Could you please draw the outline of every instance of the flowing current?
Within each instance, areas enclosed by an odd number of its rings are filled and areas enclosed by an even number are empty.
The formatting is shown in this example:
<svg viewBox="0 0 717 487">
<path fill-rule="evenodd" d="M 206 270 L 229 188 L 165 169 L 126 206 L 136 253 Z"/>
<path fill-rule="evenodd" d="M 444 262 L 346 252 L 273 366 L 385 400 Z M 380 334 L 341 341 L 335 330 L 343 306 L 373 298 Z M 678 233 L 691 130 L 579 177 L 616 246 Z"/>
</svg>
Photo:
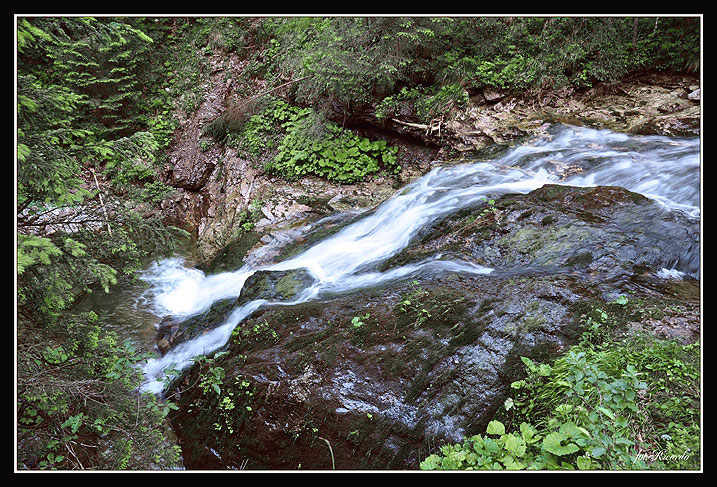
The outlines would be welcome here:
<svg viewBox="0 0 717 487">
<path fill-rule="evenodd" d="M 489 275 L 493 270 L 467 261 L 445 260 L 439 254 L 425 261 L 382 272 L 375 271 L 377 265 L 396 254 L 406 247 L 419 230 L 434 220 L 458 210 L 507 193 L 527 193 L 548 183 L 576 186 L 618 185 L 653 199 L 673 211 L 679 211 L 694 219 L 700 219 L 700 138 L 678 139 L 656 136 L 632 136 L 604 130 L 561 126 L 509 151 L 495 160 L 437 167 L 384 202 L 373 212 L 296 256 L 282 262 L 261 267 L 244 266 L 236 271 L 210 275 L 186 266 L 181 258 L 171 258 L 158 262 L 142 273 L 141 278 L 150 284 L 145 303 L 159 316 L 187 317 L 207 311 L 215 301 L 230 298 L 237 298 L 246 279 L 258 270 L 284 270 L 306 268 L 317 280 L 292 302 L 272 303 L 260 299 L 238 306 L 221 325 L 193 339 L 177 345 L 163 357 L 149 360 L 143 367 L 146 381 L 141 389 L 158 393 L 163 392 L 165 369 L 181 370 L 192 364 L 194 357 L 218 350 L 227 343 L 233 330 L 245 318 L 262 306 L 293 304 L 319 298 L 324 293 L 348 292 L 418 275 L 424 272 L 459 272 Z M 680 274 L 678 269 L 662 269 L 664 279 Z"/>
</svg>

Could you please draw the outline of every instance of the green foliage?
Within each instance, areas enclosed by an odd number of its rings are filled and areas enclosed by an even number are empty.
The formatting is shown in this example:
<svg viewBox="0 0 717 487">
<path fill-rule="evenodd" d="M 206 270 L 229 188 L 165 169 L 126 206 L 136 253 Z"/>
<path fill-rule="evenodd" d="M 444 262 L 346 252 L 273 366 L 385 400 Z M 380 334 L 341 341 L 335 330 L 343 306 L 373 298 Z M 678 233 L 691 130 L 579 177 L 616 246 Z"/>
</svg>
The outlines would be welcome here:
<svg viewBox="0 0 717 487">
<path fill-rule="evenodd" d="M 429 320 L 432 316 L 431 312 L 424 307 L 428 305 L 423 302 L 428 298 L 428 293 L 419 286 L 418 281 L 412 281 L 413 291 L 403 296 L 399 304 L 398 308 L 401 313 L 407 314 L 412 321 L 412 328 L 420 328 L 425 322 Z"/>
<path fill-rule="evenodd" d="M 278 148 L 278 153 L 268 167 L 270 171 L 275 172 L 290 180 L 298 179 L 303 176 L 311 174 L 341 183 L 351 183 L 363 180 L 368 175 L 377 172 L 383 167 L 394 173 L 399 172 L 401 168 L 397 162 L 397 147 L 388 147 L 385 141 L 371 141 L 334 125 L 328 125 L 326 135 L 319 139 L 306 134 L 305 119 L 286 123 L 287 136 L 282 140 Z"/>
<path fill-rule="evenodd" d="M 154 179 L 160 145 L 152 131 L 139 131 L 123 136 L 117 136 L 132 127 L 141 128 L 139 123 L 116 120 L 121 112 L 130 118 L 142 108 L 127 101 L 138 96 L 136 82 L 127 78 L 135 75 L 114 70 L 113 66 L 120 64 L 132 72 L 137 70 L 151 40 L 138 29 L 106 19 L 33 18 L 19 21 L 19 30 L 24 31 L 18 78 L 18 166 L 17 189 L 18 213 L 18 266 L 20 303 L 44 313 L 62 311 L 72 303 L 74 295 L 97 283 L 106 290 L 116 282 L 117 273 L 127 274 L 140 267 L 141 260 L 154 253 L 172 251 L 177 232 L 164 227 L 157 217 L 143 218 L 135 209 L 150 201 L 157 205 L 159 193 L 167 194 Z M 100 197 L 98 184 L 87 170 L 100 166 L 111 185 L 127 193 L 125 198 Z M 115 108 L 94 103 L 93 98 L 111 99 L 120 92 L 128 94 Z M 44 63 L 52 63 L 53 70 L 38 68 Z M 108 116 L 98 118 L 97 109 Z"/>
<path fill-rule="evenodd" d="M 201 391 L 201 399 L 189 405 L 188 412 L 192 412 L 196 408 L 200 408 L 201 414 L 209 414 L 213 419 L 213 428 L 217 435 L 227 434 L 233 436 L 245 417 L 252 412 L 252 403 L 255 392 L 254 386 L 246 379 L 241 376 L 236 376 L 230 381 L 223 368 L 215 365 L 215 361 L 228 352 L 219 352 L 212 357 L 198 356 L 193 359 L 199 367 L 199 379 L 198 386 Z M 232 336 L 239 336 L 240 332 L 238 327 Z"/>
<path fill-rule="evenodd" d="M 231 336 L 234 343 L 245 343 L 243 344 L 258 343 L 267 340 L 274 342 L 278 341 L 279 337 L 278 333 L 274 330 L 266 320 L 256 324 L 249 328 L 248 327 L 238 326 L 234 329 Z"/>
<path fill-rule="evenodd" d="M 699 345 L 686 345 L 640 336 L 617 340 L 604 334 L 601 338 L 593 333 L 595 322 L 591 316 L 585 333 L 590 335 L 558 358 L 552 365 L 535 363 L 523 356 L 527 377 L 511 384 L 512 396 L 506 400 L 502 415 L 514 431 L 506 433 L 509 429 L 504 423 L 494 419 L 488 425 L 486 436 L 477 435 L 465 440 L 463 444 L 442 446 L 440 454 L 432 454 L 421 463 L 421 469 L 547 469 L 614 470 L 671 469 L 682 470 L 699 468 L 699 359 Z M 597 309 L 598 322 L 603 325 L 614 319 L 604 311 Z"/>
<path fill-rule="evenodd" d="M 376 107 L 376 117 L 380 119 L 396 117 L 403 117 L 407 114 L 418 121 L 427 123 L 434 118 L 447 113 L 454 108 L 464 106 L 468 101 L 468 94 L 459 83 L 453 83 L 430 89 L 431 90 L 419 86 L 409 89 L 405 86 L 398 94 L 385 97 Z M 430 90 L 436 93 L 429 94 Z"/>
<path fill-rule="evenodd" d="M 187 234 L 163 225 L 159 217 L 149 213 L 169 188 L 154 179 L 163 147 L 163 135 L 147 121 L 158 119 L 144 111 L 151 81 L 141 67 L 148 58 L 151 39 L 139 29 L 112 19 L 38 17 L 18 20 L 17 283 L 17 355 L 18 467 L 24 469 L 141 469 L 174 467 L 179 463 L 178 449 L 167 444 L 162 430 L 172 401 L 159 402 L 153 395 L 136 393 L 141 378 L 135 364 L 149 357 L 128 343 L 120 343 L 94 313 L 79 314 L 71 308 L 78 294 L 102 290 L 106 292 L 124 275 L 132 277 L 147 258 L 172 252 L 178 236 Z"/>
<path fill-rule="evenodd" d="M 262 25 L 264 47 L 262 73 L 290 79 L 311 76 L 295 86 L 293 95 L 297 101 L 315 106 L 337 103 L 349 112 L 386 97 L 396 95 L 406 88 L 430 87 L 435 96 L 441 86 L 459 85 L 472 95 L 487 86 L 513 91 L 566 86 L 589 86 L 598 81 L 615 81 L 629 74 L 649 69 L 677 72 L 696 69 L 699 65 L 699 17 L 646 17 L 637 20 L 637 36 L 633 45 L 634 17 L 469 17 L 455 18 L 445 17 L 317 18 L 268 18 Z"/>
<path fill-rule="evenodd" d="M 356 330 L 364 325 L 364 320 L 366 320 L 370 318 L 370 314 L 366 312 L 366 314 L 358 316 L 354 316 L 351 321 L 351 324 Z"/>
<path fill-rule="evenodd" d="M 107 331 L 93 312 L 79 315 L 65 316 L 52 326 L 24 326 L 18 330 L 18 387 L 17 404 L 19 449 L 18 454 L 18 468 L 47 469 L 78 469 L 167 468 L 176 465 L 179 460 L 177 449 L 166 445 L 162 432 L 162 423 L 172 405 L 170 401 L 159 403 L 153 394 L 134 395 L 142 377 L 135 365 L 148 357 L 147 353 L 136 350 L 129 342 L 118 343 L 115 335 Z M 150 451 L 153 458 L 146 457 Z"/>
<path fill-rule="evenodd" d="M 313 175 L 341 183 L 352 183 L 362 180 L 368 175 L 383 169 L 396 173 L 401 170 L 397 158 L 397 147 L 389 147 L 384 140 L 372 141 L 339 127 L 334 124 L 317 121 L 317 114 L 310 109 L 295 107 L 275 98 L 265 100 L 263 110 L 247 119 L 238 133 L 228 134 L 229 143 L 237 146 L 251 155 L 257 155 L 265 150 L 274 149 L 276 153 L 271 161 L 264 168 L 292 181 L 307 175 Z M 216 131 L 217 127 L 213 126 L 209 131 Z"/>
<path fill-rule="evenodd" d="M 65 86 L 82 96 L 80 117 L 85 128 L 105 139 L 113 139 L 131 134 L 140 126 L 138 105 L 132 101 L 141 97 L 143 74 L 141 68 L 153 39 L 128 24 L 109 19 L 79 18 L 48 18 L 23 19 L 36 29 L 53 34 L 39 37 L 38 51 L 27 47 L 22 51 L 31 61 L 43 54 L 43 62 L 51 62 L 53 69 L 41 72 L 35 71 L 45 84 L 56 84 Z"/>
</svg>

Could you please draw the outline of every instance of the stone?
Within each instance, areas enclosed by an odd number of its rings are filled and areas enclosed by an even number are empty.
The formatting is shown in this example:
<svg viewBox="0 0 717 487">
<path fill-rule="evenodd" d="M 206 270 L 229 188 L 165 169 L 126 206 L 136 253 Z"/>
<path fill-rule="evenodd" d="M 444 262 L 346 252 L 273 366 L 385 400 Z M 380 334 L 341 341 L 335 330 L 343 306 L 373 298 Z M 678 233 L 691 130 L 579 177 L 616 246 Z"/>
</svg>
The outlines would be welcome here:
<svg viewBox="0 0 717 487">
<path fill-rule="evenodd" d="M 284 271 L 266 271 L 260 270 L 251 275 L 245 282 L 240 293 L 238 301 L 241 304 L 257 299 L 264 299 L 270 301 L 290 301 L 295 298 L 305 289 L 315 282 L 315 277 L 306 269 L 293 269 Z"/>
<path fill-rule="evenodd" d="M 166 316 L 157 326 L 157 330 L 155 338 L 156 345 L 162 355 L 164 355 L 175 343 L 183 334 L 183 330 L 180 329 L 179 323 L 175 317 L 171 316 Z"/>
<path fill-rule="evenodd" d="M 494 88 L 490 87 L 484 87 L 483 90 L 483 95 L 486 100 L 490 102 L 495 102 L 493 101 L 499 100 L 505 97 L 506 95 L 498 90 Z"/>
</svg>

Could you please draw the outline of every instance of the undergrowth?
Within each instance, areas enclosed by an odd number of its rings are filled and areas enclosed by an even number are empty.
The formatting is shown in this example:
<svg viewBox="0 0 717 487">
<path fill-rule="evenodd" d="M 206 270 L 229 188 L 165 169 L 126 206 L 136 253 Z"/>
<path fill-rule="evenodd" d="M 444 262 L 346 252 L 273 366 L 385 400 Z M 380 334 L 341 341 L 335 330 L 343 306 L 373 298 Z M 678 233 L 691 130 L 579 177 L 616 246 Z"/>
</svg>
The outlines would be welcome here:
<svg viewBox="0 0 717 487">
<path fill-rule="evenodd" d="M 442 446 L 439 453 L 428 456 L 419 466 L 425 470 L 689 470 L 700 469 L 700 349 L 698 344 L 683 344 L 646 335 L 616 337 L 606 329 L 614 323 L 614 316 L 596 307 L 586 320 L 582 339 L 551 364 L 537 364 L 523 356 L 526 378 L 511 383 L 511 391 L 502 408 L 489 424 L 485 434 L 464 439 L 464 443 Z"/>
<path fill-rule="evenodd" d="M 292 106 L 276 98 L 268 98 L 256 113 L 247 117 L 244 111 L 237 122 L 238 113 L 227 112 L 205 127 L 204 133 L 224 141 L 250 156 L 257 156 L 266 151 L 274 154 L 272 159 L 264 166 L 267 171 L 289 180 L 296 180 L 308 175 L 313 175 L 340 183 L 354 183 L 382 170 L 393 174 L 401 171 L 397 156 L 398 148 L 387 144 L 384 140 L 370 140 L 332 123 L 319 120 L 318 114 L 312 109 Z"/>
</svg>

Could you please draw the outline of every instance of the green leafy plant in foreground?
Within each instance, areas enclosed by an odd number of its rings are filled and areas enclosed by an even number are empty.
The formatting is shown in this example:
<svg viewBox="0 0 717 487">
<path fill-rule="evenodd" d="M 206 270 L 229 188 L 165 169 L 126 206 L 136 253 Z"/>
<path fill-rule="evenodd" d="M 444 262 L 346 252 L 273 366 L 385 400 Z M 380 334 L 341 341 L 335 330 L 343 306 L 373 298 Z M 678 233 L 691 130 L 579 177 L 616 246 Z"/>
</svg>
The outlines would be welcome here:
<svg viewBox="0 0 717 487">
<path fill-rule="evenodd" d="M 523 356 L 527 377 L 511 384 L 512 396 L 507 399 L 499 416 L 508 426 L 496 419 L 489 423 L 485 435 L 474 435 L 460 444 L 441 446 L 439 454 L 430 455 L 420 465 L 420 469 L 497 470 L 594 470 L 699 469 L 699 346 L 638 336 L 620 340 L 607 340 L 597 345 L 589 340 L 576 345 L 552 364 L 537 364 Z M 608 317 L 605 311 L 599 310 L 604 322 Z"/>
<path fill-rule="evenodd" d="M 355 328 L 359 328 L 364 325 L 364 320 L 366 320 L 370 318 L 370 314 L 366 312 L 366 314 L 359 316 L 354 316 L 351 321 L 351 325 Z"/>
<path fill-rule="evenodd" d="M 544 469 L 559 470 L 616 468 L 641 469 L 646 468 L 645 462 L 635 456 L 630 449 L 635 444 L 629 437 L 630 414 L 639 410 L 636 404 L 637 392 L 646 388 L 646 384 L 640 380 L 638 371 L 630 365 L 619 377 L 611 377 L 585 361 L 585 353 L 571 353 L 565 360 L 569 364 L 568 373 L 560 382 L 566 389 L 568 399 L 574 397 L 579 401 L 569 401 L 555 407 L 552 414 L 540 429 L 526 422 L 520 423 L 519 430 L 507 433 L 504 424 L 496 420 L 489 422 L 485 436 L 476 435 L 466 440 L 463 445 L 448 445 L 441 449 L 442 455 L 432 455 L 420 464 L 422 469 L 441 469 L 540 470 Z M 536 365 L 529 359 L 522 357 L 532 377 L 552 377 L 553 369 L 545 364 Z M 513 389 L 520 389 L 526 385 L 524 380 L 512 384 Z"/>
</svg>

